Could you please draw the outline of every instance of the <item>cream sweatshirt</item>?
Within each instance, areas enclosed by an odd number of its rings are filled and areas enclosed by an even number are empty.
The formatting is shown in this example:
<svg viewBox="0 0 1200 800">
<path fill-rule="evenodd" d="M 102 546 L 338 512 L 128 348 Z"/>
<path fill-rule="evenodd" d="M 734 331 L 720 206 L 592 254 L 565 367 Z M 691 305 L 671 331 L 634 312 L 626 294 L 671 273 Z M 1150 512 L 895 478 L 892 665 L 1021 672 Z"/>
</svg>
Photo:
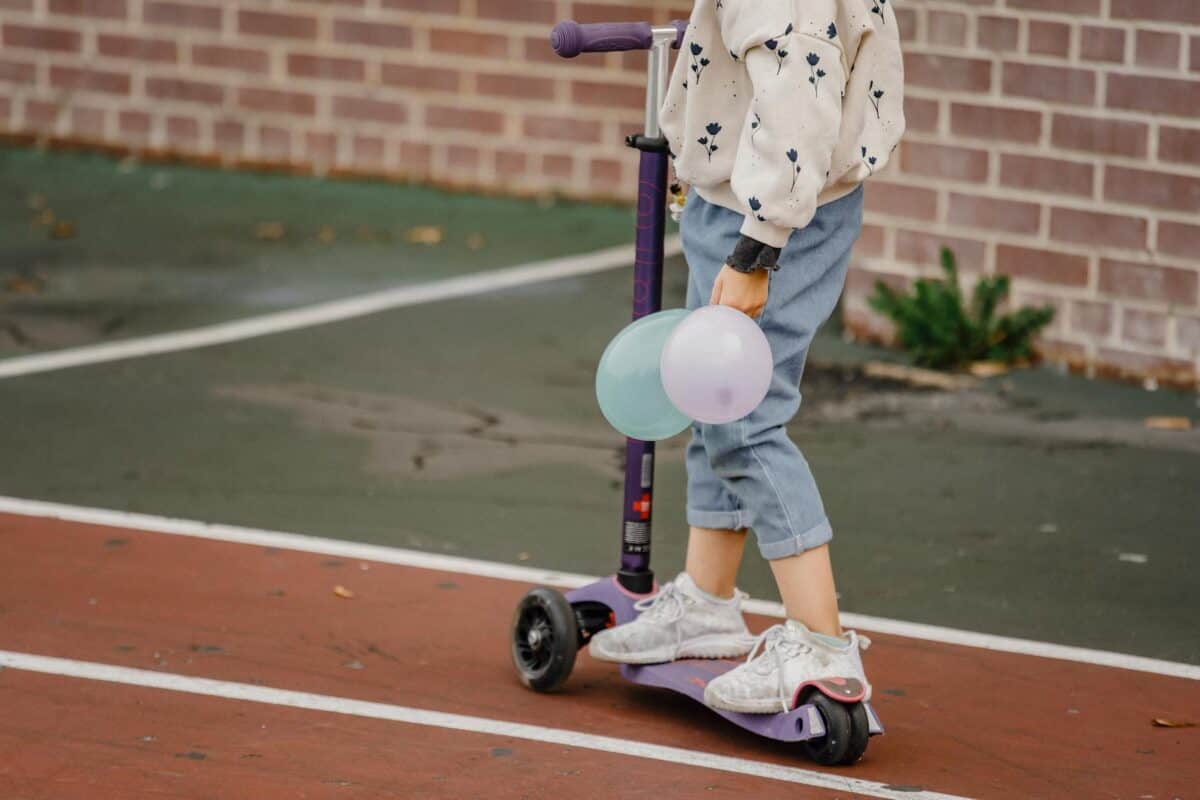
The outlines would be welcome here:
<svg viewBox="0 0 1200 800">
<path fill-rule="evenodd" d="M 670 146 L 676 177 L 693 186 L 705 200 L 745 214 L 741 233 L 770 247 L 782 248 L 793 229 L 806 227 L 819 205 L 841 198 L 886 165 L 903 132 L 903 64 L 892 0 L 696 0 L 660 114 L 661 126 Z"/>
</svg>

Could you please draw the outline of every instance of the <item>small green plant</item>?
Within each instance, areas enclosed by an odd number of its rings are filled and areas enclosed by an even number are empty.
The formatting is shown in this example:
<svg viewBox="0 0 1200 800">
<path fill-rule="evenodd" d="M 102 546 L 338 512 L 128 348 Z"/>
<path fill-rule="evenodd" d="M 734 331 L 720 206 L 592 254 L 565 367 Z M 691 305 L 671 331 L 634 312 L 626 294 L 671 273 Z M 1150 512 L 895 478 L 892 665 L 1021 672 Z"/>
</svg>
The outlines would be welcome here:
<svg viewBox="0 0 1200 800">
<path fill-rule="evenodd" d="M 896 327 L 899 341 L 919 365 L 942 369 L 960 367 L 978 361 L 996 361 L 1010 363 L 1031 357 L 1034 336 L 1054 318 L 1054 307 L 1033 308 L 1027 307 L 997 317 L 996 310 L 1009 293 L 1010 281 L 1006 274 L 981 278 L 974 288 L 968 308 L 958 283 L 956 259 L 952 251 L 943 247 L 939 254 L 945 275 L 944 279 L 917 279 L 910 294 L 897 292 L 880 280 L 875 283 L 875 293 L 869 301 L 872 307 L 892 320 Z"/>
</svg>

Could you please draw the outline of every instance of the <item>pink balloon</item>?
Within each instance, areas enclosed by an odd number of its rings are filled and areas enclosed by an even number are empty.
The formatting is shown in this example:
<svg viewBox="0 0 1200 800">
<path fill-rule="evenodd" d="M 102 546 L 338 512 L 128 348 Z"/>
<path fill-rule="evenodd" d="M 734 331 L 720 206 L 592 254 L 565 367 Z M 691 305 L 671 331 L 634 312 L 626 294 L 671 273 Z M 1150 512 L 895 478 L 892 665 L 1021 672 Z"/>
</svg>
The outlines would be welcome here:
<svg viewBox="0 0 1200 800">
<path fill-rule="evenodd" d="M 664 345 L 660 365 L 663 387 L 669 399 L 684 414 L 701 423 L 722 424 L 742 418 L 758 407 L 767 394 L 773 370 L 773 359 L 767 339 L 755 321 L 741 312 L 727 306 L 709 305 L 693 311 L 674 328 Z"/>
</svg>

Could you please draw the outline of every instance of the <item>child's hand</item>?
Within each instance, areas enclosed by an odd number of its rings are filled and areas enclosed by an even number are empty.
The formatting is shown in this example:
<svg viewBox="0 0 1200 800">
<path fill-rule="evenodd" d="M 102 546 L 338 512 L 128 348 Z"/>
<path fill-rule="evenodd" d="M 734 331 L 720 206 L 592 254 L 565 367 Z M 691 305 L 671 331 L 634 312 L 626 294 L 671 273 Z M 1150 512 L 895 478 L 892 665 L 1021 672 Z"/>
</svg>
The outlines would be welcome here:
<svg viewBox="0 0 1200 800">
<path fill-rule="evenodd" d="M 709 303 L 724 305 L 734 308 L 753 318 L 757 318 L 763 311 L 768 297 L 769 283 L 769 271 L 760 269 L 752 273 L 742 273 L 724 264 L 716 279 Z"/>
</svg>

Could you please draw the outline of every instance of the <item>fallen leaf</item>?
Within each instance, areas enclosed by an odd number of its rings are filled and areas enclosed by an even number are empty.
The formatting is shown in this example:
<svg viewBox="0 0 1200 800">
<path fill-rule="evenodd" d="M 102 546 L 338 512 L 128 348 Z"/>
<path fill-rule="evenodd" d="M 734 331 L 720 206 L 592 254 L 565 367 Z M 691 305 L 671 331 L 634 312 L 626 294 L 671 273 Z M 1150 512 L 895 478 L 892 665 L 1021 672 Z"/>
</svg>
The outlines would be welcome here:
<svg viewBox="0 0 1200 800">
<path fill-rule="evenodd" d="M 53 225 L 56 220 L 55 212 L 49 208 L 43 208 L 35 218 L 35 222 L 38 224 L 48 226 Z"/>
<path fill-rule="evenodd" d="M 75 226 L 72 223 L 64 221 L 58 221 L 51 229 L 49 233 L 50 238 L 59 240 L 75 238 L 76 234 Z"/>
<path fill-rule="evenodd" d="M 28 196 L 27 201 L 27 207 L 31 210 L 40 210 L 45 208 L 47 203 L 46 197 L 39 193 L 33 193 Z"/>
<path fill-rule="evenodd" d="M 17 294 L 35 294 L 40 292 L 44 289 L 45 281 L 41 277 L 37 276 L 12 275 L 5 278 L 3 285 L 6 292 Z"/>
<path fill-rule="evenodd" d="M 411 244 L 438 245 L 443 241 L 444 235 L 444 231 L 441 226 L 427 225 L 422 226 L 416 226 L 407 230 L 405 236 L 407 242 Z"/>
<path fill-rule="evenodd" d="M 1123 552 L 1118 554 L 1118 561 L 1139 564 L 1144 564 L 1148 562 L 1148 556 L 1144 554 L 1138 553 Z"/>
<path fill-rule="evenodd" d="M 1189 431 L 1192 427 L 1191 419 L 1187 417 L 1173 416 L 1153 416 L 1144 418 L 1144 427 L 1148 429 L 1154 430 Z"/>
<path fill-rule="evenodd" d="M 532 557 L 530 553 L 526 552 L 520 552 L 517 556 L 518 560 L 523 562 L 531 559 Z"/>
<path fill-rule="evenodd" d="M 968 370 L 972 376 L 983 378 L 989 378 L 1004 374 L 1010 370 L 1009 366 L 1001 362 L 991 361 L 978 361 L 971 364 Z"/>
<path fill-rule="evenodd" d="M 333 589 L 333 593 L 337 596 L 344 599 L 349 599 L 355 596 L 352 591 L 341 585 L 336 585 Z"/>
<path fill-rule="evenodd" d="M 883 378 L 900 381 L 913 385 L 940 389 L 950 391 L 975 388 L 978 382 L 972 377 L 948 374 L 928 369 L 871 360 L 863 365 L 863 372 L 867 377 Z"/>
<path fill-rule="evenodd" d="M 1153 718 L 1151 724 L 1156 727 L 1175 728 L 1187 728 L 1196 727 L 1196 723 L 1189 721 L 1170 720 L 1163 718 Z"/>
<path fill-rule="evenodd" d="M 267 241 L 277 241 L 282 239 L 285 234 L 285 230 L 284 225 L 280 222 L 260 222 L 255 226 L 254 233 L 256 239 Z"/>
<path fill-rule="evenodd" d="M 328 244 L 333 243 L 336 239 L 336 231 L 332 226 L 324 225 L 319 230 L 317 236 L 318 241 L 324 244 Z"/>
<path fill-rule="evenodd" d="M 478 233 L 471 233 L 466 240 L 466 246 L 471 250 L 479 250 L 484 246 L 485 240 L 482 234 Z"/>
</svg>

